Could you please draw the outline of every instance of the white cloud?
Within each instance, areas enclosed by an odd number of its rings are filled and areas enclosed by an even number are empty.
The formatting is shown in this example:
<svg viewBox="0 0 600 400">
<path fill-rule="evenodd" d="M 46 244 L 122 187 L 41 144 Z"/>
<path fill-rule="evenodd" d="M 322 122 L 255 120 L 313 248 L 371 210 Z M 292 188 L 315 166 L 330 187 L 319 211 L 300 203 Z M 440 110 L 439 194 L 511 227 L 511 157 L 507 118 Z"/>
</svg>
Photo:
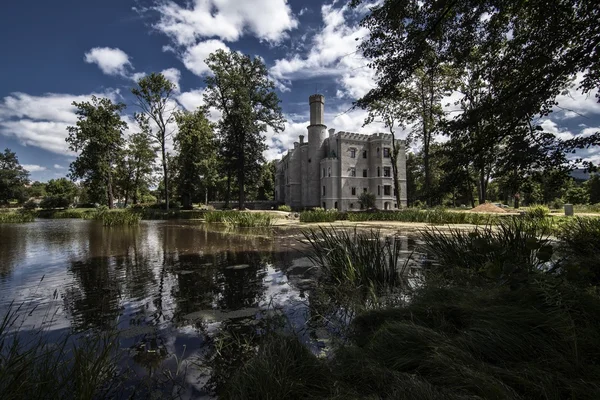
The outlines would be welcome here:
<svg viewBox="0 0 600 400">
<path fill-rule="evenodd" d="M 237 41 L 247 30 L 258 38 L 272 42 L 277 42 L 286 37 L 288 31 L 296 28 L 298 24 L 286 0 L 255 0 L 251 1 L 229 0 L 192 0 L 186 7 L 169 0 L 158 0 L 152 9 L 160 14 L 159 21 L 154 24 L 154 28 L 170 37 L 178 46 L 192 46 L 198 39 L 215 37 L 229 41 Z"/>
<path fill-rule="evenodd" d="M 128 69 L 133 67 L 129 60 L 129 56 L 123 51 L 117 48 L 101 47 L 96 47 L 85 53 L 84 61 L 87 63 L 92 63 L 97 65 L 102 71 L 105 74 L 113 76 L 118 76 L 129 77 L 129 73 Z"/>
<path fill-rule="evenodd" d="M 37 172 L 46 170 L 46 167 L 40 166 L 41 165 L 29 164 L 23 164 L 22 167 L 29 172 Z"/>
<path fill-rule="evenodd" d="M 564 119 L 574 118 L 582 115 L 584 116 L 588 116 L 592 114 L 600 114 L 600 103 L 598 103 L 596 96 L 598 93 L 598 89 L 595 89 L 586 94 L 581 93 L 577 88 L 583 80 L 583 73 L 578 73 L 573 83 L 573 87 L 557 97 L 558 107 L 554 107 L 557 114 L 557 118 Z"/>
<path fill-rule="evenodd" d="M 104 93 L 98 93 L 86 95 L 57 94 L 51 93 L 39 96 L 34 96 L 23 93 L 14 93 L 3 98 L 0 102 L 0 134 L 9 137 L 13 137 L 25 146 L 33 146 L 59 154 L 73 155 L 64 139 L 68 136 L 66 128 L 77 123 L 76 107 L 71 102 L 89 101 L 92 95 L 99 97 L 107 97 L 116 102 L 118 91 L 112 90 Z"/>
<path fill-rule="evenodd" d="M 165 78 L 174 84 L 176 92 L 180 92 L 180 87 L 179 82 L 181 77 L 181 73 L 178 69 L 174 68 L 171 68 L 164 70 L 160 73 L 165 76 Z"/>
<path fill-rule="evenodd" d="M 323 29 L 312 38 L 312 46 L 308 53 L 298 53 L 284 59 L 277 60 L 274 66 L 270 68 L 270 74 L 278 83 L 278 87 L 290 85 L 293 80 L 311 78 L 317 76 L 329 76 L 336 77 L 341 88 L 337 93 L 337 97 L 355 99 L 361 97 L 374 87 L 374 71 L 367 67 L 367 61 L 357 50 L 357 46 L 368 33 L 367 29 L 359 26 L 356 21 L 356 11 L 351 9 L 346 5 L 337 9 L 334 4 L 322 5 L 321 13 L 324 24 Z"/>
<path fill-rule="evenodd" d="M 63 170 L 61 169 L 65 169 L 67 168 L 58 164 L 54 164 L 54 169 L 58 169 Z"/>
<path fill-rule="evenodd" d="M 206 58 L 212 53 L 220 49 L 227 51 L 229 51 L 229 47 L 219 40 L 206 40 L 208 41 L 201 42 L 189 48 L 183 53 L 182 60 L 187 69 L 196 75 L 201 76 L 211 71 L 205 62 Z"/>
</svg>

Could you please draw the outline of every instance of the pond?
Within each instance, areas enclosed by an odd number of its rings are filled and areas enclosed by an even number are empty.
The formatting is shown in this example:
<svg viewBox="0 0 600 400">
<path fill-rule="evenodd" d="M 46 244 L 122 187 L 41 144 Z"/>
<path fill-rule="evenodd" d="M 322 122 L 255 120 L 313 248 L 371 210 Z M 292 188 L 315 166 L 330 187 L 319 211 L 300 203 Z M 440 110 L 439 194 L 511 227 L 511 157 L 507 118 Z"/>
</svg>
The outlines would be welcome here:
<svg viewBox="0 0 600 400">
<path fill-rule="evenodd" d="M 132 371 L 132 382 L 153 375 L 164 368 L 172 368 L 183 360 L 200 360 L 214 343 L 214 338 L 225 331 L 245 335 L 259 327 L 270 309 L 281 311 L 291 329 L 317 351 L 322 338 L 308 322 L 311 317 L 310 301 L 316 270 L 306 256 L 307 247 L 299 241 L 302 233 L 292 230 L 228 230 L 224 227 L 187 221 L 144 221 L 137 227 L 104 227 L 94 221 L 70 219 L 66 220 L 39 220 L 33 223 L 0 225 L 0 316 L 19 305 L 26 315 L 21 331 L 43 329 L 50 341 L 67 333 L 79 333 L 91 330 L 118 330 L 121 349 L 126 350 L 122 365 Z M 188 368 L 185 375 L 185 397 L 211 398 L 207 388 L 208 374 L 200 368 Z M 408 255 L 415 245 L 415 241 L 404 236 L 403 248 Z"/>
</svg>

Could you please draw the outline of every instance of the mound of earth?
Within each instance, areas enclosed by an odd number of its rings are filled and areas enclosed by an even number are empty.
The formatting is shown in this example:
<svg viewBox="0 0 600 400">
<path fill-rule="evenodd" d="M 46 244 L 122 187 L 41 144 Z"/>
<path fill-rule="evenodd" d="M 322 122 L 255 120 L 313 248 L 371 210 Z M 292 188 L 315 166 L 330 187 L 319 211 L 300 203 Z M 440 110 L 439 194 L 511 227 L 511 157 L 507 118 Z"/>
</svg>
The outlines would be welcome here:
<svg viewBox="0 0 600 400">
<path fill-rule="evenodd" d="M 507 211 L 493 204 L 489 203 L 485 203 L 478 206 L 468 211 L 474 212 L 485 213 L 506 213 Z"/>
</svg>

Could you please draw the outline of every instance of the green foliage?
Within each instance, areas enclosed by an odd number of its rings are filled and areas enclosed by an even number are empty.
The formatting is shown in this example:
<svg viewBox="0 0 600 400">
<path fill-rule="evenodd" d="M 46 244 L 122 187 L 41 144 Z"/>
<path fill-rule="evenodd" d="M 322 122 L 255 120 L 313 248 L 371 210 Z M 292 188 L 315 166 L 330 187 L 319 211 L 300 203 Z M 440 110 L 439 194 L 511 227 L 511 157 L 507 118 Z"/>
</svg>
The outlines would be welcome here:
<svg viewBox="0 0 600 400">
<path fill-rule="evenodd" d="M 33 222 L 35 219 L 35 214 L 28 212 L 14 212 L 0 212 L 0 223 L 16 223 Z"/>
<path fill-rule="evenodd" d="M 291 212 L 292 210 L 290 206 L 286 205 L 282 205 L 278 206 L 278 211 L 280 211 Z"/>
<path fill-rule="evenodd" d="M 326 211 L 322 209 L 316 210 L 300 212 L 299 221 L 305 223 L 328 222 L 333 222 L 339 219 L 341 214 L 337 210 L 332 210 Z"/>
<path fill-rule="evenodd" d="M 41 182 L 37 181 L 33 181 L 27 191 L 27 197 L 31 197 L 38 198 L 44 197 L 46 194 L 46 183 Z"/>
<path fill-rule="evenodd" d="M 541 205 L 531 205 L 527 210 L 527 214 L 529 217 L 536 218 L 545 218 L 550 214 L 550 210 L 547 206 Z"/>
<path fill-rule="evenodd" d="M 586 183 L 585 181 L 585 186 L 589 196 L 589 202 L 593 204 L 600 204 L 600 173 L 594 173 Z"/>
<path fill-rule="evenodd" d="M 24 186 L 29 182 L 29 173 L 21 166 L 15 153 L 6 148 L 3 153 L 0 153 L 0 203 L 6 204 L 11 200 L 15 199 L 19 201 L 23 201 L 25 196 Z"/>
<path fill-rule="evenodd" d="M 375 203 L 376 197 L 374 193 L 367 192 L 363 192 L 358 196 L 358 200 L 360 205 L 362 209 L 371 209 L 375 208 Z"/>
<path fill-rule="evenodd" d="M 175 175 L 174 180 L 179 196 L 182 200 L 183 208 L 192 209 L 192 201 L 198 196 L 200 189 L 208 190 L 209 187 L 213 187 L 216 176 L 217 161 L 216 156 L 217 149 L 212 127 L 203 110 L 198 110 L 193 113 L 183 112 L 175 114 L 175 119 L 178 125 L 178 132 L 174 137 L 175 147 L 178 152 L 175 162 Z"/>
<path fill-rule="evenodd" d="M 328 283 L 358 287 L 394 287 L 401 284 L 404 264 L 400 261 L 401 251 L 400 241 L 393 238 L 385 237 L 378 231 L 360 232 L 355 229 L 351 231 L 321 227 L 317 230 L 303 231 L 303 235 L 310 247 L 309 257 L 323 272 L 322 278 Z"/>
<path fill-rule="evenodd" d="M 571 186 L 567 191 L 565 195 L 565 199 L 567 203 L 574 204 L 585 204 L 589 203 L 590 199 L 589 194 L 583 186 Z"/>
<path fill-rule="evenodd" d="M 128 126 L 121 118 L 120 113 L 127 107 L 122 103 L 115 104 L 109 99 L 92 96 L 91 102 L 72 102 L 77 109 L 76 113 L 78 117 L 77 125 L 67 127 L 69 134 L 66 139 L 70 150 L 79 154 L 70 167 L 70 177 L 73 179 L 82 178 L 89 187 L 95 188 L 94 195 L 96 201 L 102 204 L 107 203 L 109 207 L 113 208 L 114 191 L 114 177 L 117 163 L 122 156 L 123 132 Z M 56 191 L 71 190 L 65 182 L 57 182 Z M 104 198 L 100 198 L 100 191 L 104 191 Z"/>
<path fill-rule="evenodd" d="M 264 160 L 263 152 L 266 148 L 264 134 L 270 126 L 276 133 L 283 130 L 285 120 L 283 116 L 274 84 L 268 77 L 268 71 L 262 59 L 255 58 L 232 51 L 218 50 L 208 56 L 206 62 L 212 73 L 205 78 L 206 86 L 204 97 L 206 107 L 213 107 L 221 111 L 222 117 L 218 124 L 222 163 L 228 177 L 236 176 L 239 193 L 239 209 L 244 210 L 246 182 L 259 179 L 261 165 Z"/>
<path fill-rule="evenodd" d="M 574 211 L 577 212 L 598 213 L 600 213 L 600 203 L 595 203 L 597 204 L 581 205 L 575 205 L 574 207 Z"/>
<path fill-rule="evenodd" d="M 145 202 L 144 197 L 148 196 L 149 187 L 153 182 L 152 174 L 156 155 L 156 150 L 150 137 L 145 131 L 132 134 L 128 139 L 124 156 L 119 162 L 117 168 L 117 182 L 119 189 L 120 197 L 125 198 L 125 203 L 128 204 L 130 199 L 135 205 L 139 201 Z"/>
<path fill-rule="evenodd" d="M 45 189 L 47 195 L 51 197 L 61 197 L 67 199 L 70 203 L 74 201 L 74 199 L 77 194 L 78 189 L 74 182 L 66 178 L 60 178 L 58 179 L 50 179 L 47 183 Z"/>
<path fill-rule="evenodd" d="M 68 198 L 64 197 L 60 197 L 46 196 L 39 204 L 40 208 L 44 209 L 65 208 L 69 207 L 71 203 Z"/>
<path fill-rule="evenodd" d="M 32 211 L 36 209 L 37 208 L 37 204 L 35 201 L 29 200 L 23 204 L 23 209 L 27 211 Z"/>
<path fill-rule="evenodd" d="M 166 205 L 166 209 L 169 210 L 170 192 L 169 180 L 170 174 L 168 154 L 166 150 L 167 141 L 170 137 L 170 133 L 167 129 L 167 125 L 174 121 L 174 109 L 171 104 L 176 88 L 175 84 L 170 81 L 161 73 L 152 73 L 138 80 L 137 86 L 132 89 L 132 93 L 136 98 L 136 104 L 142 112 L 133 114 L 143 132 L 154 140 L 159 144 L 161 151 L 161 155 L 163 179 L 164 199 Z"/>
</svg>

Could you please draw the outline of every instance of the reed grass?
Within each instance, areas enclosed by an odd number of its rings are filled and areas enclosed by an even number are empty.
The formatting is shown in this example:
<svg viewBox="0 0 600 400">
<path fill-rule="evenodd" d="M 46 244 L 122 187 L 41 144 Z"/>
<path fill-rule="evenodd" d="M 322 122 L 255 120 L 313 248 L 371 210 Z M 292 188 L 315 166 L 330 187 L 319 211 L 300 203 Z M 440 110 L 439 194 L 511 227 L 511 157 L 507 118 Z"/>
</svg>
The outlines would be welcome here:
<svg viewBox="0 0 600 400">
<path fill-rule="evenodd" d="M 256 213 L 233 211 L 210 211 L 205 213 L 204 217 L 206 223 L 223 223 L 229 226 L 236 227 L 250 228 L 259 227 L 270 227 L 273 221 L 273 217 L 266 213 Z"/>
<path fill-rule="evenodd" d="M 585 218 L 578 217 L 566 220 L 558 230 L 557 236 L 560 240 L 558 250 L 563 258 L 560 266 L 562 271 L 566 274 L 569 279 L 581 282 L 587 285 L 600 285 L 600 218 Z"/>
<path fill-rule="evenodd" d="M 35 219 L 35 214 L 31 212 L 2 212 L 0 215 L 0 223 L 20 223 L 33 222 Z"/>
<path fill-rule="evenodd" d="M 400 285 L 402 281 L 401 276 L 406 265 L 401 259 L 401 242 L 391 237 L 384 237 L 380 231 L 372 230 L 368 232 L 362 232 L 355 229 L 351 231 L 332 228 L 319 227 L 319 229 L 303 231 L 303 235 L 306 241 L 310 245 L 309 258 L 322 270 L 324 278 L 329 283 L 366 287 L 377 286 L 395 287 Z"/>
<path fill-rule="evenodd" d="M 382 211 L 350 212 L 347 217 L 349 221 L 361 222 L 362 221 L 387 221 L 410 222 L 437 224 L 472 224 L 479 225 L 494 224 L 498 223 L 501 217 L 496 215 L 464 212 L 454 212 L 441 209 L 423 210 L 412 208 L 395 211 Z"/>
<path fill-rule="evenodd" d="M 326 211 L 322 209 L 316 209 L 314 210 L 301 212 L 299 217 L 299 221 L 305 223 L 331 222 L 335 222 L 336 220 L 340 220 L 343 214 L 337 211 L 333 210 Z"/>
<path fill-rule="evenodd" d="M 126 211 L 99 211 L 95 214 L 94 219 L 98 221 L 101 221 L 104 226 L 129 226 L 138 225 L 141 219 L 141 217 L 138 213 Z"/>
</svg>

